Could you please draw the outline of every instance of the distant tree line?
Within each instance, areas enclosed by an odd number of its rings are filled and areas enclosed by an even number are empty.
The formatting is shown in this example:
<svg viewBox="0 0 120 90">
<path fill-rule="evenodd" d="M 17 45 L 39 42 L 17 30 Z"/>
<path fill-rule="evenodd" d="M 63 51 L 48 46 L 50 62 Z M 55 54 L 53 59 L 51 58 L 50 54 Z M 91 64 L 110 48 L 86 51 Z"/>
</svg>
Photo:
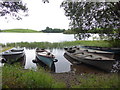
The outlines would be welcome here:
<svg viewBox="0 0 120 90">
<path fill-rule="evenodd" d="M 42 32 L 49 33 L 62 33 L 66 30 L 64 29 L 56 29 L 58 28 L 53 29 L 48 27 L 47 26 L 45 30 L 42 30 Z"/>
</svg>

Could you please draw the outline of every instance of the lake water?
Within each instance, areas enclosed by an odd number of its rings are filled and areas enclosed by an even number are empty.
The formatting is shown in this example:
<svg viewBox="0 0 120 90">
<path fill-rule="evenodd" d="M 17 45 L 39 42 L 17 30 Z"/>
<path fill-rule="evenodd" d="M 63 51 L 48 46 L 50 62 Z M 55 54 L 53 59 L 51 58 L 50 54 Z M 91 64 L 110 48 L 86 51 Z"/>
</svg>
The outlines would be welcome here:
<svg viewBox="0 0 120 90">
<path fill-rule="evenodd" d="M 0 33 L 0 43 L 4 43 L 19 42 L 56 42 L 71 41 L 75 41 L 74 36 L 75 35 L 69 34 L 55 33 Z"/>
<path fill-rule="evenodd" d="M 58 73 L 65 72 L 69 72 L 70 71 L 70 67 L 71 63 L 67 60 L 65 58 L 63 55 L 64 55 L 64 50 L 62 49 L 46 49 L 49 51 L 54 54 L 56 59 L 58 59 L 58 62 L 55 63 L 55 72 Z M 26 59 L 25 69 L 29 69 L 33 68 L 36 69 L 37 68 L 36 64 L 31 61 L 34 60 L 35 60 L 35 49 L 25 49 Z"/>
<path fill-rule="evenodd" d="M 69 41 L 73 41 L 77 40 L 75 39 L 73 34 L 69 34 L 57 33 L 0 33 L 0 43 L 6 44 L 5 43 L 20 42 L 58 42 Z M 93 40 L 93 37 L 99 37 L 98 34 L 94 34 L 92 35 L 91 33 L 91 37 L 84 39 L 87 40 Z"/>
</svg>

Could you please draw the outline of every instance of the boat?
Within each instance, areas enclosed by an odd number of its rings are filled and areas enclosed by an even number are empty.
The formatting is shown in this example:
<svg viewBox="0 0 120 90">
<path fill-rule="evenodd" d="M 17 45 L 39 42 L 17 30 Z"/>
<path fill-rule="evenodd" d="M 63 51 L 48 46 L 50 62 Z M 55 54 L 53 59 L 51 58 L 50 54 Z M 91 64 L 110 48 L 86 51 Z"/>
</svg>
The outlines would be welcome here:
<svg viewBox="0 0 120 90">
<path fill-rule="evenodd" d="M 115 56 L 117 55 L 113 52 L 104 51 L 95 49 L 84 48 L 83 46 L 81 47 L 73 46 L 75 47 L 66 48 L 64 49 L 70 52 L 74 52 L 79 53 L 85 52 L 93 54 L 95 54 L 106 57 L 111 58 L 115 58 L 113 59 L 119 60 L 120 56 Z"/>
<path fill-rule="evenodd" d="M 73 59 L 67 55 L 65 54 L 67 53 L 64 53 L 64 57 L 71 63 L 70 67 L 72 72 L 77 73 L 104 73 L 104 71 L 97 68 L 92 67 L 94 66 L 83 64 L 85 63 L 78 62 L 74 59 Z M 106 73 L 106 72 L 105 71 L 105 73 Z"/>
<path fill-rule="evenodd" d="M 91 46 L 82 46 L 82 48 L 90 49 L 94 50 L 98 50 L 103 51 L 114 53 L 114 58 L 118 60 L 120 60 L 120 48 L 116 48 L 104 47 Z"/>
<path fill-rule="evenodd" d="M 33 60 L 33 63 L 39 63 L 40 65 L 40 63 L 44 64 L 51 69 L 54 67 L 55 67 L 54 62 L 57 62 L 59 60 L 55 59 L 55 56 L 51 53 L 44 49 L 37 48 L 36 51 L 36 60 Z"/>
<path fill-rule="evenodd" d="M 69 47 L 71 48 L 64 48 L 65 50 L 66 55 L 67 55 L 77 61 L 80 62 L 91 65 L 98 68 L 106 71 L 109 72 L 113 71 L 113 69 L 115 69 L 117 73 L 120 69 L 120 67 L 118 67 L 119 66 L 120 66 L 118 63 L 117 65 L 117 68 L 113 67 L 116 63 L 116 58 L 115 60 L 113 56 L 109 57 L 104 55 L 110 54 L 115 55 L 109 52 L 102 51 L 96 50 L 97 51 L 91 50 L 93 51 L 88 50 L 90 51 L 87 50 L 74 47 Z M 95 52 L 97 53 L 92 53 Z M 103 55 L 100 55 L 101 54 Z"/>
<path fill-rule="evenodd" d="M 104 47 L 92 46 L 82 46 L 80 47 L 85 48 L 97 50 L 105 51 L 117 53 L 120 52 L 120 48 L 116 48 L 108 47 Z"/>
<path fill-rule="evenodd" d="M 3 59 L 2 58 L 2 63 L 5 63 L 12 64 L 16 62 L 20 61 L 21 57 L 23 59 L 25 59 L 25 55 L 24 48 L 13 48 L 11 49 L 1 53 L 0 55 L 1 55 Z"/>
</svg>

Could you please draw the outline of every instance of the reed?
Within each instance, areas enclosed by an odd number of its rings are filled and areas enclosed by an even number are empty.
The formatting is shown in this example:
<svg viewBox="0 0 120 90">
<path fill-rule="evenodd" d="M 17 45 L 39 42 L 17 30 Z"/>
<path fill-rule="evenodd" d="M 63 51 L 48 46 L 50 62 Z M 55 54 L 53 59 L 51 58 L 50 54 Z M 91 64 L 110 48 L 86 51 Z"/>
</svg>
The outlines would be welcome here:
<svg viewBox="0 0 120 90">
<path fill-rule="evenodd" d="M 37 48 L 35 47 L 44 48 L 62 48 L 72 46 L 80 46 L 78 45 L 82 46 L 86 45 L 84 46 L 93 46 L 108 47 L 120 47 L 120 40 L 115 41 L 111 40 L 113 41 L 109 41 L 97 40 L 99 41 L 95 40 L 97 41 L 72 41 L 58 42 L 51 43 L 49 42 L 32 42 L 28 43 L 30 42 L 26 42 L 12 43 L 7 43 L 6 45 L 2 45 L 4 48 L 4 46 L 11 47 L 18 47 L 16 46 L 31 48 Z"/>
<path fill-rule="evenodd" d="M 2 88 L 64 88 L 66 87 L 64 83 L 62 82 L 56 82 L 50 74 L 46 72 L 42 69 L 36 70 L 38 71 L 29 70 L 25 70 L 18 64 L 14 64 L 16 65 L 5 65 L 2 69 L 3 73 L 2 71 Z"/>
</svg>

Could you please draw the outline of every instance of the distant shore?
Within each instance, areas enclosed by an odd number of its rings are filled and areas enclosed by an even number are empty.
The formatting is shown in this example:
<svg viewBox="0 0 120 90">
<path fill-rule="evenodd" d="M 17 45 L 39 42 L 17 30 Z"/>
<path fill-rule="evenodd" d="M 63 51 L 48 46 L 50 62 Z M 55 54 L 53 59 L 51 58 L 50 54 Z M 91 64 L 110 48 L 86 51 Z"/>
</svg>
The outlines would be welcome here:
<svg viewBox="0 0 120 90">
<path fill-rule="evenodd" d="M 40 33 L 40 31 L 29 29 L 8 29 L 4 30 L 1 30 L 0 32 L 4 32 L 13 33 Z"/>
<path fill-rule="evenodd" d="M 39 30 L 27 29 L 8 29 L 4 30 L 0 30 L 0 32 L 14 33 L 62 33 L 66 30 L 57 29 L 45 30 L 41 30 L 37 31 Z"/>
</svg>

